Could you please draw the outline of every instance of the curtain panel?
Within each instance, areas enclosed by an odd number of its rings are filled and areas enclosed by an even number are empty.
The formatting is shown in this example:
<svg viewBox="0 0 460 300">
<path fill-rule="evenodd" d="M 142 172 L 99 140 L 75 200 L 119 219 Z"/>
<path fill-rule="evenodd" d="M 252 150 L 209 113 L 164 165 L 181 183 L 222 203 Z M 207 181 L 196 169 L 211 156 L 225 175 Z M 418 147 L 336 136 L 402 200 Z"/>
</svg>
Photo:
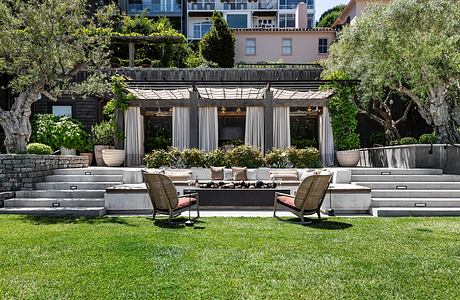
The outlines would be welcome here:
<svg viewBox="0 0 460 300">
<path fill-rule="evenodd" d="M 264 107 L 247 107 L 246 110 L 245 136 L 245 144 L 254 146 L 259 148 L 263 153 L 264 149 Z"/>
<path fill-rule="evenodd" d="M 177 147 L 180 151 L 190 147 L 190 107 L 173 107 L 172 116 L 173 129 L 172 130 L 172 143 L 173 147 Z"/>
<path fill-rule="evenodd" d="M 322 161 L 325 166 L 333 166 L 335 161 L 335 154 L 333 133 L 331 123 L 330 115 L 327 107 L 323 107 L 323 114 L 319 118 L 319 149 Z"/>
<path fill-rule="evenodd" d="M 217 107 L 199 107 L 199 145 L 200 149 L 206 152 L 217 149 L 218 147 L 218 112 Z"/>
<path fill-rule="evenodd" d="M 125 165 L 130 167 L 133 166 L 139 166 L 143 164 L 144 148 L 144 119 L 140 112 L 140 107 L 131 107 L 124 113 L 125 127 L 125 144 L 126 158 Z"/>
<path fill-rule="evenodd" d="M 279 149 L 285 149 L 290 147 L 291 145 L 290 119 L 290 107 L 273 107 L 273 147 Z"/>
</svg>

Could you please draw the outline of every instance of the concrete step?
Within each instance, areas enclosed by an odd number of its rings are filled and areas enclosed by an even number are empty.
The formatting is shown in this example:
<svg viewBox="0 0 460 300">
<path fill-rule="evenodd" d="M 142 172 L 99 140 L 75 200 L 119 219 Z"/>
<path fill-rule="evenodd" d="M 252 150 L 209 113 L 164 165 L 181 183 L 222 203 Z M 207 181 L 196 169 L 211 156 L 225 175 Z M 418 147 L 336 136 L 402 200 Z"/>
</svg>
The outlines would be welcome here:
<svg viewBox="0 0 460 300">
<path fill-rule="evenodd" d="M 351 175 L 351 182 L 460 182 L 460 175 Z"/>
<path fill-rule="evenodd" d="M 366 187 L 377 190 L 423 190 L 421 189 L 430 190 L 460 190 L 460 182 L 352 182 L 357 185 Z"/>
<path fill-rule="evenodd" d="M 109 187 L 118 185 L 123 183 L 121 182 L 43 182 L 35 184 L 35 189 L 38 190 L 104 190 Z"/>
<path fill-rule="evenodd" d="M 45 181 L 48 182 L 122 182 L 123 180 L 123 176 L 121 175 L 52 175 L 45 177 Z"/>
<path fill-rule="evenodd" d="M 73 198 L 71 199 L 80 198 L 104 198 L 105 190 L 33 190 L 29 191 L 16 191 L 16 198 L 59 198 L 64 199 Z"/>
<path fill-rule="evenodd" d="M 85 176 L 92 175 L 122 175 L 125 168 L 121 167 L 90 167 L 86 168 L 76 168 L 60 169 L 54 170 L 53 174 L 56 175 L 87 175 Z"/>
<path fill-rule="evenodd" d="M 8 208 L 33 207 L 96 207 L 105 207 L 105 200 L 102 198 L 69 198 L 65 199 L 61 198 L 12 198 L 4 201 L 4 207 Z"/>
<path fill-rule="evenodd" d="M 460 198 L 460 190 L 371 190 L 371 198 Z"/>
<path fill-rule="evenodd" d="M 389 175 L 442 175 L 443 173 L 442 169 L 413 169 L 391 168 L 350 168 L 352 175 L 384 175 L 388 176 Z"/>
<path fill-rule="evenodd" d="M 427 217 L 440 216 L 438 217 L 445 216 L 460 216 L 460 208 L 451 208 L 429 207 L 423 208 L 415 207 L 411 208 L 403 207 L 386 207 L 382 208 L 372 208 L 372 215 L 376 217 Z"/>
<path fill-rule="evenodd" d="M 76 208 L 61 207 L 57 208 L 46 208 L 42 207 L 36 208 L 30 208 L 0 208 L 0 214 L 22 214 L 26 215 L 49 216 L 77 216 L 92 217 L 103 216 L 107 213 L 105 207 Z"/>
<path fill-rule="evenodd" d="M 371 206 L 375 208 L 376 207 L 456 207 L 460 208 L 460 198 L 371 198 Z"/>
</svg>

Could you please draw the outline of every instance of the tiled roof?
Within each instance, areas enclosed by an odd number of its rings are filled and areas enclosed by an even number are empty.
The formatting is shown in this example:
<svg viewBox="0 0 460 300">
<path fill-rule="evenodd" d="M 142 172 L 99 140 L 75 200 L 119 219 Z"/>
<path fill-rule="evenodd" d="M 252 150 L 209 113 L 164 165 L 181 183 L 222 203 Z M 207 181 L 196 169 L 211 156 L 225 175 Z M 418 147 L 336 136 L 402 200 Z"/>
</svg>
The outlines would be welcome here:
<svg viewBox="0 0 460 300">
<path fill-rule="evenodd" d="M 332 32 L 336 31 L 335 29 L 328 27 L 319 27 L 315 28 L 234 28 L 233 31 L 238 32 L 322 32 L 327 31 Z"/>
</svg>

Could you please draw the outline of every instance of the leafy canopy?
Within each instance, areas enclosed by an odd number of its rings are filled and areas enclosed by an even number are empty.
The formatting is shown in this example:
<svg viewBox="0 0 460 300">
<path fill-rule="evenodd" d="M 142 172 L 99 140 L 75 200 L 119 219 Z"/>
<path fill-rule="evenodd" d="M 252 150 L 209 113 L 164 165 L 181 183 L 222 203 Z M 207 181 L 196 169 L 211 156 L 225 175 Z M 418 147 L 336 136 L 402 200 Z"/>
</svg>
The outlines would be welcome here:
<svg viewBox="0 0 460 300">
<path fill-rule="evenodd" d="M 200 43 L 201 52 L 204 58 L 208 61 L 216 63 L 222 68 L 231 68 L 234 66 L 235 48 L 235 38 L 234 34 L 223 17 L 222 13 L 216 11 L 213 13 L 212 20 L 213 24 L 209 32 L 205 34 Z"/>
<path fill-rule="evenodd" d="M 318 27 L 331 27 L 334 22 L 341 14 L 343 10 L 346 6 L 342 4 L 340 4 L 324 12 L 321 16 L 319 20 L 316 25 Z"/>
</svg>

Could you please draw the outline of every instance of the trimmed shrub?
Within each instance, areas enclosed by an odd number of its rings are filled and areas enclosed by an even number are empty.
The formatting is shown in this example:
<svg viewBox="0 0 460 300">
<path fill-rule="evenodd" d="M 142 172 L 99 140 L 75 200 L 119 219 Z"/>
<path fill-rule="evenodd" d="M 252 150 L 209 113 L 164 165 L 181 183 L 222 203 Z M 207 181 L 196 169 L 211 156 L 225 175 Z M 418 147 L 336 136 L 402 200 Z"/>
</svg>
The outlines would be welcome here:
<svg viewBox="0 0 460 300">
<path fill-rule="evenodd" d="M 424 134 L 419 137 L 419 143 L 422 144 L 434 144 L 438 142 L 437 137 L 433 134 L 435 133 L 430 133 L 428 134 Z"/>
<path fill-rule="evenodd" d="M 264 165 L 264 158 L 261 152 L 258 148 L 250 146 L 245 145 L 241 145 L 232 149 L 227 152 L 228 156 L 229 164 L 234 167 L 239 167 L 256 168 L 260 167 Z"/>
<path fill-rule="evenodd" d="M 182 151 L 182 157 L 187 168 L 188 167 L 204 167 L 205 165 L 205 152 L 199 149 L 193 148 L 195 149 L 186 149 Z"/>
<path fill-rule="evenodd" d="M 165 150 L 162 149 L 158 150 L 154 150 L 149 153 L 145 155 L 144 160 L 145 163 L 148 168 L 158 168 L 171 165 L 170 164 L 170 156 L 168 152 Z"/>
<path fill-rule="evenodd" d="M 416 138 L 410 137 L 404 137 L 399 140 L 399 145 L 405 145 L 414 144 L 418 144 L 418 140 Z"/>
<path fill-rule="evenodd" d="M 322 163 L 321 163 L 319 150 L 310 146 L 309 148 L 300 149 L 294 148 L 290 148 L 286 150 L 287 155 L 290 161 L 294 167 L 299 168 L 317 168 L 322 167 Z"/>
<path fill-rule="evenodd" d="M 266 154 L 265 158 L 266 164 L 268 167 L 275 168 L 292 168 L 293 166 L 285 150 L 273 148 Z"/>
<path fill-rule="evenodd" d="M 205 154 L 205 167 L 225 167 L 230 166 L 229 162 L 228 161 L 228 156 L 226 152 L 222 150 L 214 150 Z"/>
<path fill-rule="evenodd" d="M 177 148 L 173 148 L 168 152 L 170 163 L 170 167 L 179 169 L 188 168 L 184 159 L 183 152 L 181 151 Z"/>
<path fill-rule="evenodd" d="M 27 153 L 30 154 L 44 155 L 48 155 L 52 154 L 53 151 L 51 147 L 47 145 L 39 143 L 32 143 L 27 145 Z"/>
</svg>

